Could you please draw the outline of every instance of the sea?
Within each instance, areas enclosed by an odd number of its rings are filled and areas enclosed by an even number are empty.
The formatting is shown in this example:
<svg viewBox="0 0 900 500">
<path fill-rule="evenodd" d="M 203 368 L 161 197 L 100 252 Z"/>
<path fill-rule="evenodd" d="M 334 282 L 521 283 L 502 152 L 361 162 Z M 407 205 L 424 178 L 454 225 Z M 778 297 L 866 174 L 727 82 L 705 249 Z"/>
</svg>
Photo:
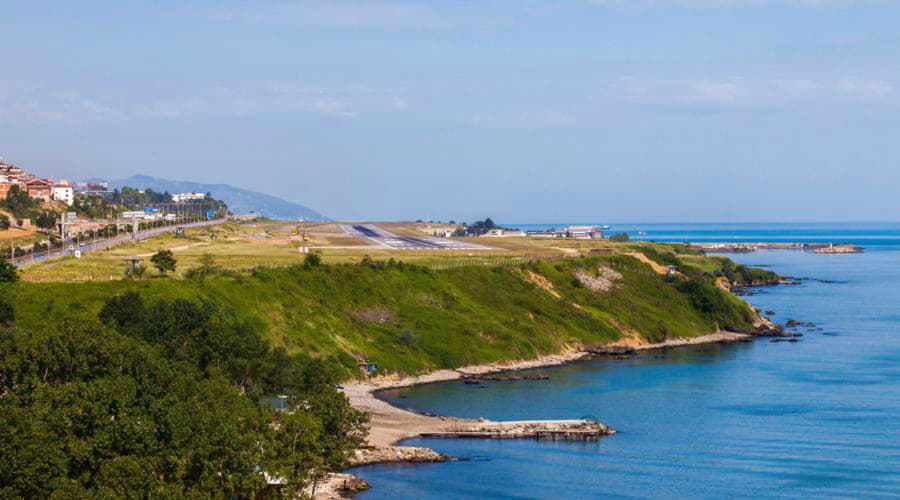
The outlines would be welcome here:
<svg viewBox="0 0 900 500">
<path fill-rule="evenodd" d="M 410 439 L 404 445 L 429 447 L 460 459 L 440 464 L 366 466 L 352 470 L 372 486 L 357 497 L 362 499 L 451 498 L 900 498 L 900 224 L 850 224 L 611 224 L 611 232 L 628 232 L 632 237 L 660 241 L 759 241 L 848 242 L 865 247 L 861 254 L 823 255 L 794 250 L 777 250 L 727 255 L 741 264 L 765 267 L 783 275 L 802 278 L 802 285 L 763 287 L 745 299 L 780 322 L 792 320 L 815 324 L 798 329 L 804 336 L 796 344 L 759 339 L 751 343 L 700 346 L 642 353 L 628 360 L 596 360 L 537 370 L 550 376 L 549 380 L 494 382 L 482 388 L 455 381 L 391 390 L 380 395 L 395 405 L 437 415 L 502 420 L 590 417 L 613 427 L 619 432 L 595 442 L 574 442 L 522 440 Z M 550 225 L 519 225 L 522 229 L 545 228 Z"/>
</svg>

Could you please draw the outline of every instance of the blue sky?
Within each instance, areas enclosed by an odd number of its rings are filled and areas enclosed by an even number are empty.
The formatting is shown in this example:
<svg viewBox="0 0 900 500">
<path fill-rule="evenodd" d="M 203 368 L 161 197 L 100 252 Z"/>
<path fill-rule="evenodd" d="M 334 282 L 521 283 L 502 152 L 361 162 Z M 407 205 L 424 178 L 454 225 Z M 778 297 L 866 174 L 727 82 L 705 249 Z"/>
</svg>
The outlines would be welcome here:
<svg viewBox="0 0 900 500">
<path fill-rule="evenodd" d="M 0 56 L 0 155 L 48 176 L 121 178 L 139 173 L 176 179 L 228 183 L 302 202 L 333 217 L 381 219 L 420 218 L 471 220 L 486 216 L 513 222 L 608 221 L 802 221 L 899 220 L 900 207 L 900 2 L 884 0 L 570 0 L 412 2 L 377 1 L 215 2 L 2 2 L 4 29 Z"/>
</svg>

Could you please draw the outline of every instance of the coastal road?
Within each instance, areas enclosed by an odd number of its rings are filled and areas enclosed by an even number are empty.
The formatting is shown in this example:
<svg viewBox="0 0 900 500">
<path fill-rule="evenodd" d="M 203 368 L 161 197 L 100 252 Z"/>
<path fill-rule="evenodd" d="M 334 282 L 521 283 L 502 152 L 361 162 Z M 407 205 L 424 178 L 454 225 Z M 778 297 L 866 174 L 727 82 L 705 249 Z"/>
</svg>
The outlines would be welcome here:
<svg viewBox="0 0 900 500">
<path fill-rule="evenodd" d="M 465 242 L 446 238 L 401 236 L 393 233 L 371 224 L 341 224 L 340 228 L 346 233 L 351 236 L 363 239 L 383 248 L 397 250 L 500 250 L 499 248 Z"/>
<path fill-rule="evenodd" d="M 83 254 L 105 250 L 121 244 L 143 240 L 165 233 L 174 231 L 178 228 L 188 228 L 221 224 L 228 219 L 214 219 L 211 220 L 180 224 L 142 230 L 136 233 L 126 233 L 119 236 L 108 238 L 99 238 L 89 241 L 77 243 L 69 241 L 64 247 L 16 258 L 11 262 L 18 267 L 28 264 L 68 256 L 74 256 L 77 251 Z"/>
</svg>

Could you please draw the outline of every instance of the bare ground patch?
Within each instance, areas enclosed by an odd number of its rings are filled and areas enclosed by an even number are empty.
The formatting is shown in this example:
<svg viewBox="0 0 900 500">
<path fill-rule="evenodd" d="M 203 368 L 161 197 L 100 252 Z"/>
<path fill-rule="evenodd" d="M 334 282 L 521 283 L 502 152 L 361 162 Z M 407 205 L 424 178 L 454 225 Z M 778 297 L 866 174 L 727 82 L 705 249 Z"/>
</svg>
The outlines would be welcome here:
<svg viewBox="0 0 900 500">
<path fill-rule="evenodd" d="M 376 306 L 352 311 L 351 314 L 356 320 L 364 322 L 384 324 L 387 323 L 395 323 L 395 318 L 389 309 L 383 306 Z"/>
<path fill-rule="evenodd" d="M 525 270 L 526 278 L 531 282 L 539 287 L 555 298 L 560 299 L 561 297 L 559 293 L 555 290 L 552 283 L 547 279 L 541 275 L 529 270 Z"/>
<path fill-rule="evenodd" d="M 624 255 L 630 256 L 640 261 L 649 265 L 655 272 L 659 274 L 666 275 L 668 271 L 667 267 L 660 264 L 654 261 L 649 258 L 644 254 L 639 252 L 623 252 L 623 256 Z"/>
</svg>

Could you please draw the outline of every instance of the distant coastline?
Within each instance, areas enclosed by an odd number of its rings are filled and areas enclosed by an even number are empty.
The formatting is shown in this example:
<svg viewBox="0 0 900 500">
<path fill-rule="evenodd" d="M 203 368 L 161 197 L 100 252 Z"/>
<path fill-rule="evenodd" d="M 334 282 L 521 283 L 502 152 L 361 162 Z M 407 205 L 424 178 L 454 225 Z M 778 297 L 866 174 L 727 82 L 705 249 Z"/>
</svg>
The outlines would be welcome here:
<svg viewBox="0 0 900 500">
<path fill-rule="evenodd" d="M 772 242 L 756 242 L 752 243 L 742 242 L 690 242 L 690 246 L 707 252 L 718 253 L 749 253 L 761 250 L 797 250 L 823 254 L 842 254 L 863 253 L 863 247 L 846 243 L 804 243 L 792 242 L 788 243 Z"/>
</svg>

